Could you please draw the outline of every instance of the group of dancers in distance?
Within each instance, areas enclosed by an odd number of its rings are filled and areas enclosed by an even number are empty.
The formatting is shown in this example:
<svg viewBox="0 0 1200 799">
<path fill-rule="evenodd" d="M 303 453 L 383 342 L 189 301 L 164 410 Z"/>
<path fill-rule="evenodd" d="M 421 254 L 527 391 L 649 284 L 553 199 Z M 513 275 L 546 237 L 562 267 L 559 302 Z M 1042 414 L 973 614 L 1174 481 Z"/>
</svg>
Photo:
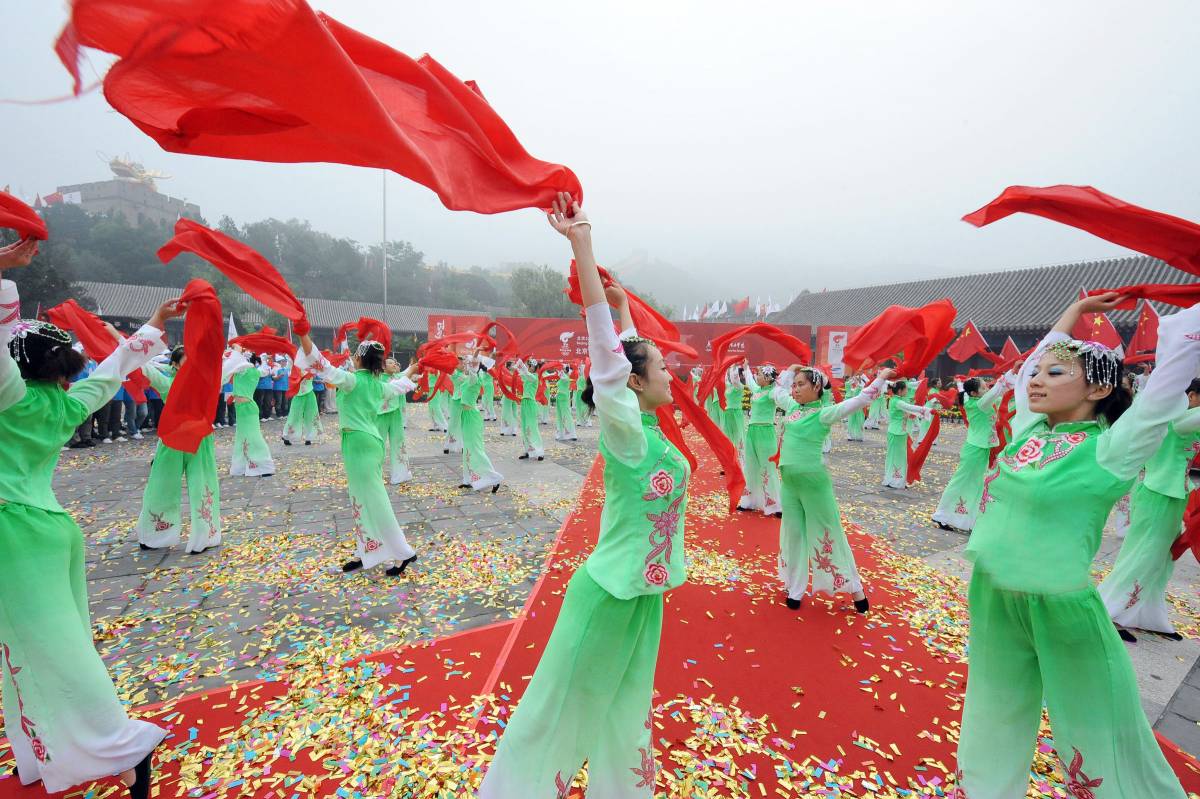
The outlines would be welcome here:
<svg viewBox="0 0 1200 799">
<path fill-rule="evenodd" d="M 1184 797 L 1148 725 L 1120 634 L 1133 627 L 1173 635 L 1163 599 L 1188 494 L 1187 467 L 1200 424 L 1200 306 L 1162 319 L 1154 371 L 1132 397 L 1118 352 L 1069 335 L 1081 314 L 1110 312 L 1126 299 L 1111 292 L 1072 302 L 1038 345 L 993 382 L 971 377 L 960 384 L 959 405 L 968 425 L 957 466 L 933 514 L 934 523 L 969 532 L 969 670 L 954 797 L 1023 797 L 1044 699 L 1068 778 L 1098 797 Z M 593 252 L 591 222 L 570 195 L 559 194 L 548 220 L 570 242 L 588 335 L 587 364 L 539 364 L 499 347 L 475 346 L 436 367 L 421 357 L 402 369 L 379 338 L 364 335 L 347 356 L 319 350 L 303 326 L 293 358 L 301 389 L 315 377 L 336 388 L 341 451 L 355 527 L 353 557 L 339 566 L 345 572 L 376 569 L 397 578 L 418 558 L 392 508 L 388 485 L 412 479 L 405 434 L 408 395 L 428 391 L 431 428 L 444 435 L 443 453 L 462 453 L 462 488 L 496 492 L 504 481 L 487 454 L 485 421 L 498 421 L 499 435 L 521 437 L 522 460 L 545 458 L 539 426 L 554 412 L 557 440 L 576 441 L 578 425 L 598 424 L 605 492 L 597 545 L 570 580 L 556 625 L 529 685 L 501 736 L 478 793 L 486 799 L 562 796 L 586 760 L 589 797 L 653 797 L 655 768 L 648 722 L 666 593 L 688 579 L 683 544 L 691 466 L 657 415 L 673 403 L 673 377 L 663 350 L 638 326 L 628 292 L 599 272 Z M 110 399 L 129 375 L 141 371 L 169 405 L 193 350 L 165 345 L 166 320 L 192 313 L 189 300 L 169 300 L 131 337 L 113 333 L 115 348 L 88 377 L 68 383 L 84 366 L 69 333 L 45 321 L 21 318 L 13 269 L 28 264 L 38 245 L 25 239 L 0 252 L 0 436 L 7 458 L 0 472 L 0 654 L 5 722 L 21 781 L 56 791 L 119 774 L 134 798 L 149 796 L 152 754 L 166 733 L 154 724 L 128 718 L 91 638 L 82 531 L 55 498 L 51 484 L 60 449 L 83 419 Z M 780 519 L 779 576 L 792 611 L 813 594 L 846 595 L 860 614 L 870 610 L 825 460 L 834 427 L 845 422 L 848 439 L 861 440 L 864 426 L 886 425 L 885 487 L 904 488 L 910 439 L 925 436 L 935 403 L 913 403 L 912 382 L 879 365 L 837 382 L 823 366 L 801 362 L 782 369 L 743 362 L 725 373 L 725 403 L 696 396 L 738 452 L 747 487 L 738 507 Z M 174 547 L 182 539 L 181 491 L 185 481 L 192 513 L 186 551 L 197 552 L 221 544 L 220 483 L 210 428 L 194 449 L 158 443 L 136 527 L 142 548 Z M 232 381 L 237 423 L 228 474 L 264 477 L 277 471 L 253 400 L 262 358 L 231 346 L 208 365 L 213 380 Z M 1097 591 L 1088 574 L 1111 509 L 1129 495 L 1129 530 L 1116 565 Z M 316 413 L 295 401 L 284 439 L 313 440 Z M 998 414 L 1005 416 L 1007 443 L 995 453 Z"/>
</svg>

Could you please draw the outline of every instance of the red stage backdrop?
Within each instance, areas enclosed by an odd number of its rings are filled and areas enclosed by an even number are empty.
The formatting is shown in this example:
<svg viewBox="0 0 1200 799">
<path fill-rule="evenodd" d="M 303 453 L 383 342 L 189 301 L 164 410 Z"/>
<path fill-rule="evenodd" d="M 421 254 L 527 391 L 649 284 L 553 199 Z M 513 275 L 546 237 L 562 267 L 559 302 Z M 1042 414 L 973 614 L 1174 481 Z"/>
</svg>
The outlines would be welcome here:
<svg viewBox="0 0 1200 799">
<path fill-rule="evenodd" d="M 840 326 L 828 325 L 817 327 L 816 340 L 814 355 L 818 363 L 825 363 L 831 366 L 834 377 L 840 378 L 844 376 L 845 372 L 842 355 L 850 333 L 858 329 L 857 326 Z"/>
<path fill-rule="evenodd" d="M 583 319 L 500 317 L 496 320 L 507 326 L 520 341 L 522 354 L 542 360 L 582 360 L 588 356 L 588 337 Z M 743 325 L 724 323 L 701 323 L 675 322 L 683 341 L 699 353 L 703 365 L 711 360 L 711 339 Z M 754 365 L 770 360 L 783 367 L 791 363 L 794 356 L 776 344 L 754 336 L 736 340 L 731 344 L 729 352 L 744 353 Z M 452 333 L 476 330 L 486 321 L 483 317 L 430 314 L 428 322 L 429 340 L 436 340 Z M 782 330 L 806 342 L 810 341 L 811 329 L 808 325 L 780 325 Z M 696 363 L 672 354 L 667 358 L 672 367 L 692 366 Z"/>
</svg>

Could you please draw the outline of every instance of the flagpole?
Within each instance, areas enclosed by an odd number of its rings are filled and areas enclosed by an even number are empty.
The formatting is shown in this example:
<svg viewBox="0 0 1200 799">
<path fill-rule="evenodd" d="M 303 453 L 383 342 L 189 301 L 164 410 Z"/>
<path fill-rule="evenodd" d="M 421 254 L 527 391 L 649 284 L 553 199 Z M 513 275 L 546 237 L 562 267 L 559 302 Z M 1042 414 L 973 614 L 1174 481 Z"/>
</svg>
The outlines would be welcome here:
<svg viewBox="0 0 1200 799">
<path fill-rule="evenodd" d="M 387 271 L 387 208 L 386 185 L 387 170 L 383 169 L 381 173 L 382 181 L 382 248 L 383 300 L 384 323 L 390 327 L 390 321 L 388 311 L 388 299 L 387 292 L 388 288 Z"/>
</svg>

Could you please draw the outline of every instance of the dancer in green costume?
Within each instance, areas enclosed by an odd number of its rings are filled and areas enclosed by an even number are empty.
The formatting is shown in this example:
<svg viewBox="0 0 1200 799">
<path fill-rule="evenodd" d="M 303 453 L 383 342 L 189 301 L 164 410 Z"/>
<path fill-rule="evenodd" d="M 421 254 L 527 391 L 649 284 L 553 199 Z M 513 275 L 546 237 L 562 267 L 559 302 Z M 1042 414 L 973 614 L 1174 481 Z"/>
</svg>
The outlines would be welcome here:
<svg viewBox="0 0 1200 799">
<path fill-rule="evenodd" d="M 429 432 L 447 432 L 448 428 L 446 410 L 448 395 L 444 390 L 440 390 L 434 387 L 426 404 L 431 426 Z"/>
<path fill-rule="evenodd" d="M 577 426 L 581 426 L 592 427 L 592 409 L 581 400 L 587 385 L 589 371 L 586 365 L 581 367 L 576 380 L 576 387 L 574 391 L 572 400 L 575 408 Z"/>
<path fill-rule="evenodd" d="M 1090 571 L 1110 509 L 1158 449 L 1169 427 L 1185 407 L 1184 390 L 1200 367 L 1200 305 L 1160 320 L 1157 368 L 1133 405 L 1121 385 L 1121 355 L 1098 343 L 1073 340 L 1068 335 L 1083 313 L 1111 313 L 1124 298 L 1111 292 L 1073 303 L 1018 373 L 1013 438 L 987 475 L 979 512 L 965 555 L 974 563 L 969 590 L 969 672 L 958 753 L 958 776 L 952 797 L 976 799 L 1005 799 L 1025 796 L 1043 705 L 1047 707 L 1062 771 L 1071 795 L 1110 799 L 1184 799 L 1185 793 L 1163 754 L 1143 711 L 1132 663 L 1091 580 Z"/>
<path fill-rule="evenodd" d="M 353 357 L 353 372 L 332 366 L 314 346 L 310 337 L 306 334 L 300 337 L 301 345 L 296 361 L 298 367 L 314 371 L 325 383 L 337 386 L 340 393 L 339 423 L 341 430 L 341 448 L 355 526 L 355 557 L 341 566 L 345 573 L 389 563 L 385 573 L 389 576 L 398 576 L 417 558 L 416 551 L 410 546 L 396 517 L 383 481 L 384 444 L 379 428 L 379 417 L 384 397 L 394 397 L 405 389 L 402 381 L 388 381 L 384 375 L 386 356 L 382 342 L 370 339 L 360 342 Z"/>
<path fill-rule="evenodd" d="M 416 369 L 416 363 L 410 364 L 406 370 L 400 370 L 399 365 L 394 359 L 388 358 L 385 363 L 385 370 L 397 392 L 384 392 L 378 420 L 380 435 L 389 452 L 389 482 L 394 485 L 400 484 L 411 480 L 413 476 L 411 470 L 406 445 L 406 436 L 405 432 L 406 420 L 407 393 L 416 390 L 417 386 L 412 377 Z"/>
<path fill-rule="evenodd" d="M 744 456 L 746 489 L 738 504 L 738 510 L 757 510 L 768 516 L 781 514 L 779 473 L 775 463 L 770 460 L 776 453 L 778 445 L 775 421 L 777 404 L 774 392 L 776 375 L 774 367 L 764 366 L 755 371 L 751 370 L 748 363 L 743 363 L 743 377 L 746 385 L 751 386 L 750 417 L 745 436 Z"/>
<path fill-rule="evenodd" d="M 462 395 L 462 386 L 465 379 L 463 372 L 464 356 L 459 356 L 459 364 L 454 373 L 449 376 L 454 388 L 448 398 L 446 415 L 447 421 L 447 434 L 443 450 L 445 454 L 458 454 L 463 451 L 462 436 L 462 417 L 464 406 Z"/>
<path fill-rule="evenodd" d="M 904 381 L 898 381 L 889 386 L 887 398 L 887 444 L 882 485 L 891 488 L 907 488 L 907 449 L 908 433 L 907 429 L 911 419 L 929 414 L 929 410 L 921 406 L 914 405 L 906 401 L 908 387 Z"/>
<path fill-rule="evenodd" d="M 886 418 L 887 402 L 887 395 L 881 395 L 870 404 L 867 416 L 864 423 L 864 429 L 870 429 L 877 430 L 881 429 Z"/>
<path fill-rule="evenodd" d="M 4 442 L 5 466 L 0 471 L 0 661 L 5 727 L 22 786 L 40 781 L 50 794 L 119 774 L 134 799 L 148 797 L 151 785 L 151 754 L 167 733 L 154 724 L 129 718 L 95 646 L 88 603 L 83 532 L 54 496 L 52 481 L 61 450 L 78 426 L 113 398 L 126 376 L 165 349 L 162 340 L 166 320 L 183 314 L 174 299 L 163 304 L 143 327 L 122 342 L 89 376 L 63 388 L 67 380 L 84 369 L 84 357 L 72 349 L 68 333 L 38 320 L 20 320 L 18 290 L 12 280 L 0 279 L 0 441 Z M 0 249 L 0 271 L 27 265 L 38 248 L 31 241 Z"/>
<path fill-rule="evenodd" d="M 846 417 L 847 441 L 864 441 L 863 435 L 865 416 L 861 411 Z M 848 376 L 845 380 L 845 400 L 853 399 L 861 393 L 865 386 L 859 376 Z"/>
<path fill-rule="evenodd" d="M 605 498 L 597 547 L 570 580 L 558 618 L 540 662 L 500 740 L 478 795 L 481 799 L 519 799 L 567 796 L 576 771 L 587 761 L 589 796 L 626 799 L 652 799 L 656 770 L 651 729 L 653 681 L 661 631 L 664 592 L 685 582 L 683 531 L 689 470 L 687 461 L 659 430 L 655 409 L 671 402 L 670 377 L 662 354 L 650 341 L 634 338 L 618 341 L 608 306 L 616 306 L 625 329 L 632 326 L 626 295 L 620 287 L 602 288 L 591 249 L 589 224 L 576 205 L 572 220 L 557 201 L 552 223 L 572 241 L 589 335 L 591 396 L 600 424 L 599 448 L 604 458 Z"/>
<path fill-rule="evenodd" d="M 831 479 L 820 450 L 833 424 L 854 414 L 859 414 L 877 396 L 883 392 L 887 380 L 894 372 L 885 369 L 859 394 L 838 404 L 826 404 L 821 401 L 829 391 L 829 377 L 817 368 L 796 364 L 782 374 L 774 394 L 785 410 L 783 430 L 779 442 L 779 465 L 782 478 L 783 518 L 780 529 L 779 575 L 787 590 L 786 605 L 797 610 L 808 592 L 811 574 L 811 592 L 832 595 L 839 593 L 851 593 L 857 612 L 866 613 L 869 606 L 842 523 Z"/>
<path fill-rule="evenodd" d="M 517 361 L 517 367 L 522 383 L 522 393 L 519 408 L 519 429 L 524 453 L 518 459 L 531 459 L 544 460 L 544 450 L 538 423 L 538 410 L 539 404 L 536 399 L 539 380 L 536 370 L 531 370 L 524 361 Z"/>
<path fill-rule="evenodd" d="M 746 390 L 738 373 L 738 367 L 734 366 L 729 368 L 726 378 L 725 397 L 725 404 L 721 411 L 721 428 L 738 452 L 739 458 L 744 464 L 744 450 L 747 422 L 744 406 L 745 394 Z"/>
<path fill-rule="evenodd" d="M 484 421 L 492 421 L 496 420 L 495 396 L 495 389 L 494 380 L 490 373 L 487 369 L 482 369 L 480 373 L 481 391 L 480 407 Z"/>
<path fill-rule="evenodd" d="M 502 393 L 500 419 L 500 436 L 518 436 L 520 429 L 520 406 L 518 401 L 510 398 Z M 516 367 L 513 361 L 507 361 L 505 367 L 510 375 Z"/>
<path fill-rule="evenodd" d="M 1179 535 L 1191 487 L 1187 468 L 1200 442 L 1200 379 L 1193 379 L 1187 390 L 1188 409 L 1173 421 L 1157 452 L 1146 466 L 1144 480 L 1134 488 L 1130 504 L 1131 526 L 1111 571 L 1098 586 L 1099 594 L 1115 624 L 1123 628 L 1134 628 L 1158 633 L 1173 640 L 1182 640 L 1170 620 L 1165 596 L 1167 584 L 1174 570 L 1175 562 L 1171 555 L 1171 546 Z M 1126 629 L 1121 629 L 1122 638 L 1131 642 L 1137 639 Z"/>
<path fill-rule="evenodd" d="M 464 360 L 461 385 L 462 399 L 462 415 L 461 430 L 463 451 L 462 456 L 462 480 L 460 487 L 470 487 L 477 491 L 489 489 L 495 494 L 504 476 L 495 470 L 485 448 L 483 416 L 478 407 L 478 399 L 483 386 L 482 377 L 496 362 L 486 353 L 477 353 Z"/>
<path fill-rule="evenodd" d="M 556 386 L 557 392 L 555 399 L 556 431 L 555 439 L 559 441 L 577 441 L 578 437 L 575 426 L 575 418 L 571 406 L 572 395 L 571 382 L 571 368 L 565 364 L 561 370 Z"/>
<path fill-rule="evenodd" d="M 970 378 L 963 382 L 962 405 L 967 425 L 967 434 L 959 453 L 957 467 L 942 493 L 939 503 L 932 516 L 933 523 L 945 530 L 972 531 L 983 490 L 983 480 L 989 464 L 991 449 L 999 443 L 994 423 L 998 402 L 1015 382 L 1015 373 L 999 378 L 987 391 L 979 378 Z"/>
<path fill-rule="evenodd" d="M 319 416 L 315 393 L 313 391 L 313 376 L 311 372 L 306 372 L 302 376 L 296 395 L 292 399 L 281 436 L 285 445 L 290 446 L 292 437 L 302 439 L 306 445 L 310 445 L 323 428 Z"/>
<path fill-rule="evenodd" d="M 211 433 L 200 442 L 195 454 L 173 449 L 159 439 L 144 492 L 142 508 L 135 528 L 141 549 L 158 549 L 177 545 L 181 536 L 181 485 L 186 477 L 191 515 L 188 541 L 185 552 L 197 553 L 220 544 L 222 536 L 219 481 Z M 141 368 L 151 385 L 169 405 L 170 391 L 178 371 L 187 357 L 181 345 L 172 352 L 166 369 L 150 362 Z M 222 364 L 221 385 L 226 382 L 237 360 L 227 357 Z"/>
<path fill-rule="evenodd" d="M 236 476 L 268 476 L 274 474 L 275 466 L 270 450 L 262 434 L 258 407 L 253 397 L 261 377 L 269 373 L 269 367 L 262 364 L 260 357 L 252 352 L 248 357 L 236 349 L 227 360 L 232 361 L 228 368 L 233 377 L 232 393 L 236 416 L 236 425 L 231 460 L 230 474 Z"/>
</svg>

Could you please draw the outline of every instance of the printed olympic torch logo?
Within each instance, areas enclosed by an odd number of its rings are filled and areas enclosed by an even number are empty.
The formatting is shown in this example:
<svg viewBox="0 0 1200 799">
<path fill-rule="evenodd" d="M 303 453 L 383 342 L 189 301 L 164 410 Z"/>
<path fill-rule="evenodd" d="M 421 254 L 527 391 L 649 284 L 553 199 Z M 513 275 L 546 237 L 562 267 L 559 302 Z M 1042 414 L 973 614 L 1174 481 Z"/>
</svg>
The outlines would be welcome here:
<svg viewBox="0 0 1200 799">
<path fill-rule="evenodd" d="M 574 337 L 574 333 L 570 331 L 566 331 L 561 333 L 559 337 L 561 345 L 561 354 L 566 355 L 570 354 L 570 340 Z"/>
</svg>

